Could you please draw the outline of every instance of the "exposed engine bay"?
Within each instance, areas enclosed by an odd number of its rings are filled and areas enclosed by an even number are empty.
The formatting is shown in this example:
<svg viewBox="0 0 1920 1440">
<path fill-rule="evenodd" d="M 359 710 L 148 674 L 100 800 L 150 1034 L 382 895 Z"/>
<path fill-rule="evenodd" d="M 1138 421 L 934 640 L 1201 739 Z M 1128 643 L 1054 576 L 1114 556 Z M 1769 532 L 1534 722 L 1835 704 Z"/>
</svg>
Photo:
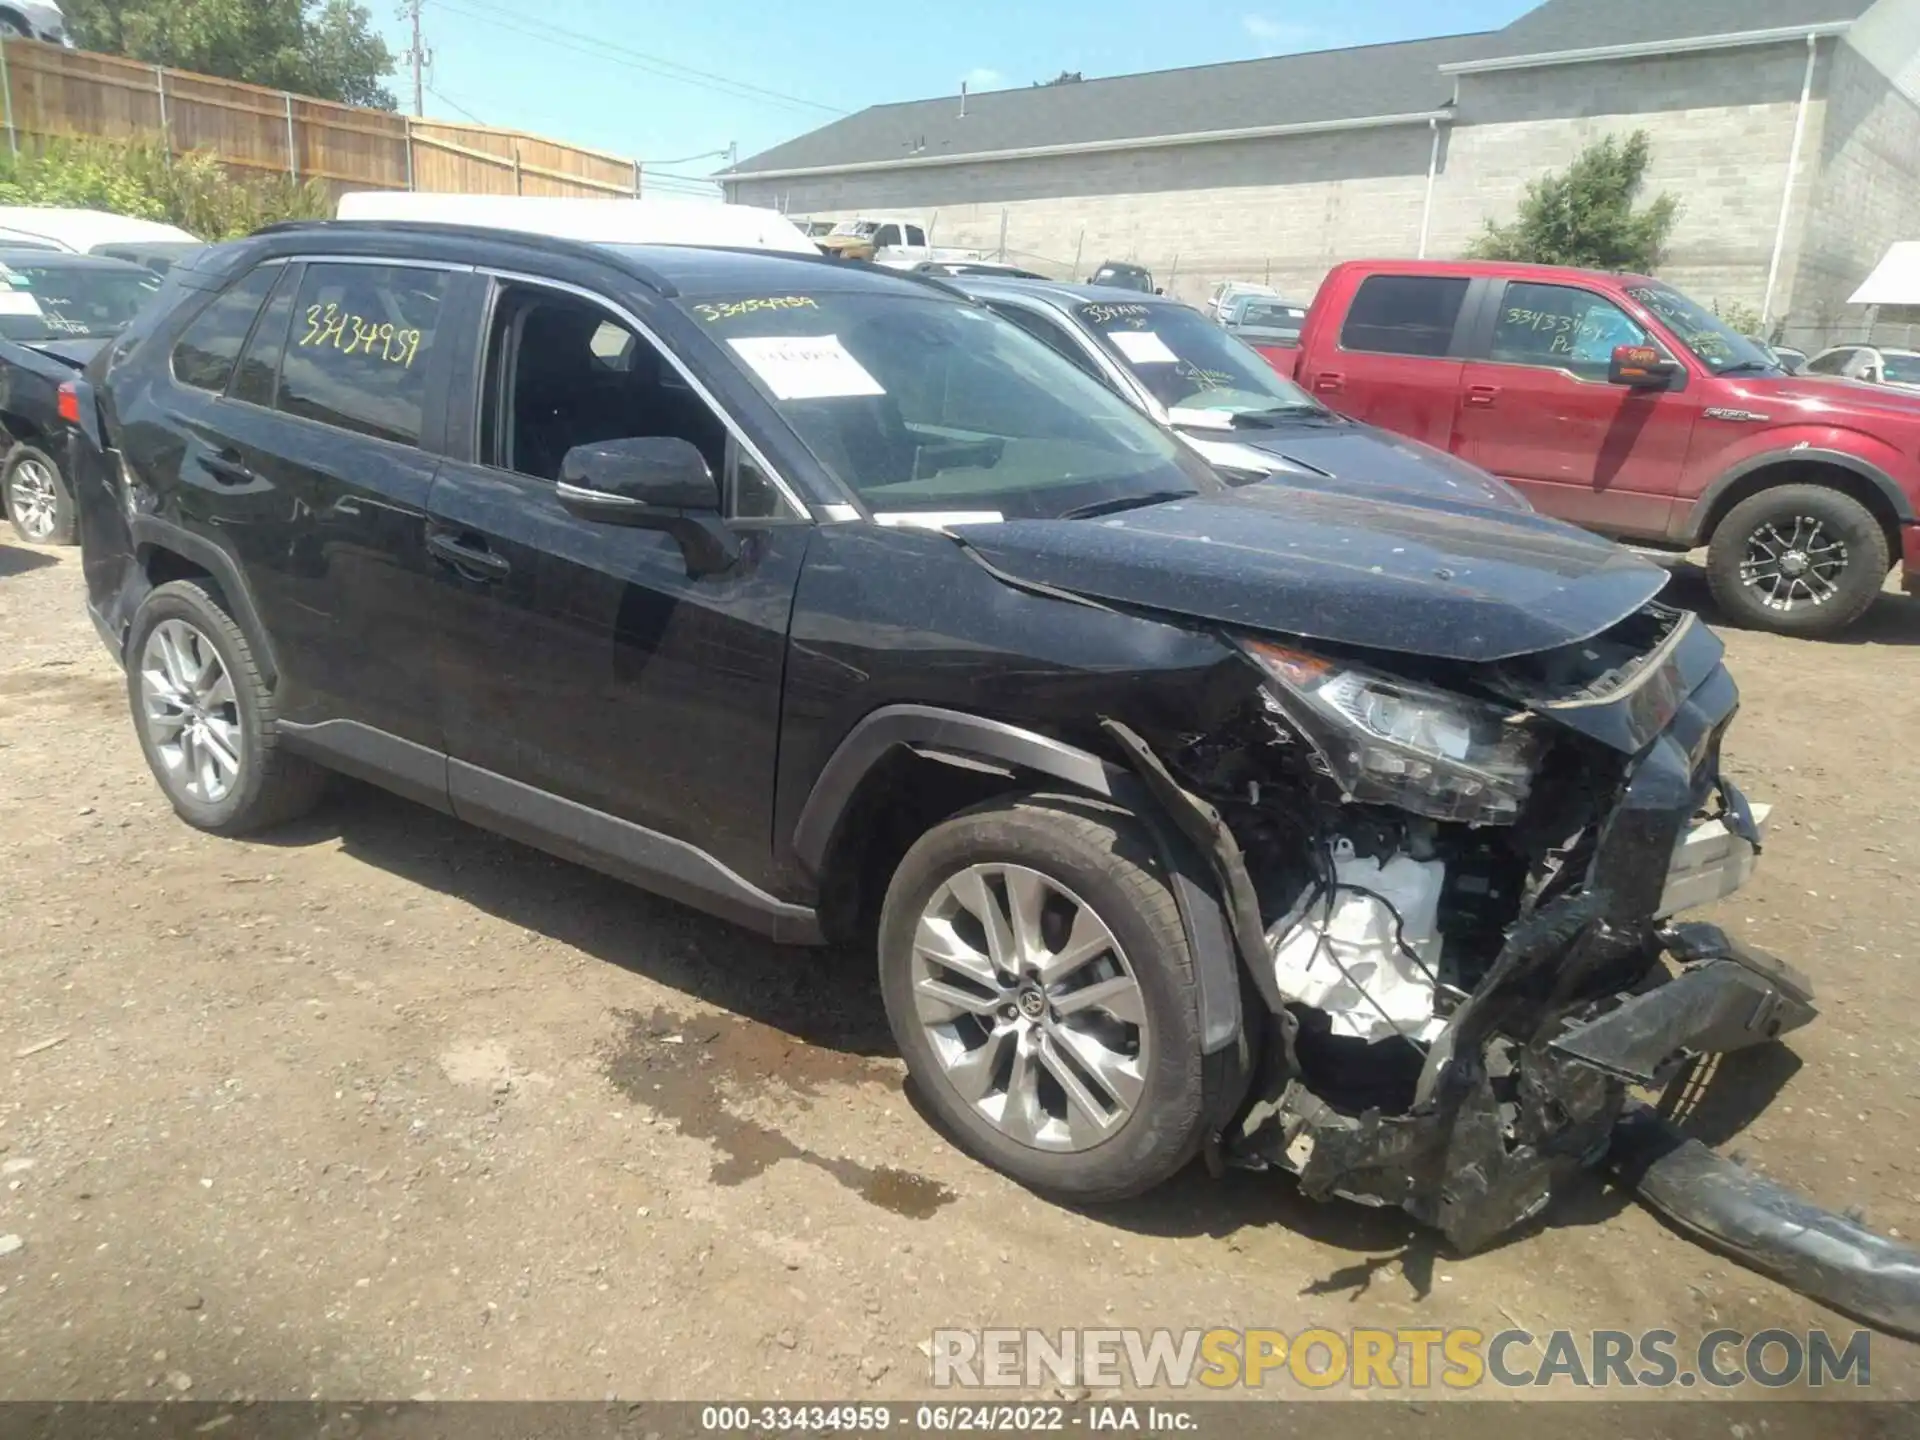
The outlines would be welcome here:
<svg viewBox="0 0 1920 1440">
<path fill-rule="evenodd" d="M 1764 820 L 1719 770 L 1720 739 L 1738 704 L 1715 638 L 1686 614 L 1653 604 L 1593 640 L 1522 660 L 1422 676 L 1404 659 L 1302 652 L 1266 640 L 1237 640 L 1266 681 L 1222 727 L 1147 750 L 1137 735 L 1109 724 L 1165 801 L 1170 788 L 1189 809 L 1230 897 L 1236 946 L 1266 1014 L 1246 1099 L 1220 1139 L 1226 1161 L 1295 1172 L 1309 1196 L 1400 1206 L 1471 1252 L 1540 1212 L 1567 1176 L 1604 1158 L 1633 1086 L 1660 1087 L 1694 1056 L 1764 1042 L 1813 1018 L 1808 983 L 1790 969 L 1707 926 L 1673 923 L 1672 913 L 1729 891 L 1750 873 Z"/>
</svg>

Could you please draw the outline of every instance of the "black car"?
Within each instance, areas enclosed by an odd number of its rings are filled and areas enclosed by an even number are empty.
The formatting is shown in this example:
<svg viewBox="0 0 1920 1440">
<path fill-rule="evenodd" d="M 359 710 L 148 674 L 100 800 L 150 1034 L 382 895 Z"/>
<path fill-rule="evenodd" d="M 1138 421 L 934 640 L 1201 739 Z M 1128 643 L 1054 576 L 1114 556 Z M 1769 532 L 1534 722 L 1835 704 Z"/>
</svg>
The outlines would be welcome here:
<svg viewBox="0 0 1920 1440">
<path fill-rule="evenodd" d="M 89 609 L 126 676 L 138 742 L 175 811 L 198 828 L 237 835 L 307 811 L 336 769 L 791 942 L 873 946 L 886 1010 L 916 1090 L 968 1151 L 1048 1195 L 1089 1202 L 1141 1192 L 1194 1158 L 1297 1172 L 1306 1191 L 1400 1205 L 1470 1249 L 1536 1213 L 1564 1178 L 1605 1154 L 1629 1083 L 1656 1084 L 1693 1053 L 1762 1042 L 1811 1018 L 1805 981 L 1707 925 L 1667 925 L 1666 914 L 1743 879 L 1760 832 L 1720 759 L 1737 692 L 1707 627 L 1659 602 L 1663 570 L 1554 520 L 1224 479 L 1172 435 L 1020 328 L 929 280 L 798 256 L 574 243 L 451 227 L 338 223 L 280 228 L 197 255 L 87 375 L 75 454 Z"/>
<path fill-rule="evenodd" d="M 68 421 L 61 413 L 60 388 L 118 332 L 158 290 L 160 281 L 146 269 L 119 261 L 33 249 L 0 249 L 0 429 L 4 430 L 6 453 L 0 469 L 0 490 L 9 522 L 22 539 L 39 544 L 71 544 L 75 534 L 70 490 L 60 462 L 65 450 Z"/>
<path fill-rule="evenodd" d="M 1102 263 L 1088 279 L 1087 284 L 1110 288 L 1128 289 L 1146 294 L 1159 294 L 1160 290 L 1155 286 L 1152 274 L 1147 268 L 1127 262 L 1106 261 Z"/>
<path fill-rule="evenodd" d="M 1448 505 L 1531 511 L 1527 500 L 1504 481 L 1433 446 L 1342 417 L 1322 405 L 1237 337 L 1183 304 L 1153 297 L 1121 300 L 1099 287 L 961 276 L 953 284 L 1042 341 L 1179 435 L 1218 468 L 1273 475 L 1293 483 L 1357 495 L 1395 496 Z"/>
</svg>

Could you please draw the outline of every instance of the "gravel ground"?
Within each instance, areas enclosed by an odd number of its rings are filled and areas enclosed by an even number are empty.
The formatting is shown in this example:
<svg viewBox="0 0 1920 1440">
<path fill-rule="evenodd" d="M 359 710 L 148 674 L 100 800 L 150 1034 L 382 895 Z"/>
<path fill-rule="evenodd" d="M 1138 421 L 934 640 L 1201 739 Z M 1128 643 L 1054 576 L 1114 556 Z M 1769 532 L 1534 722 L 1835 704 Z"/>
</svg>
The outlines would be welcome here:
<svg viewBox="0 0 1920 1440">
<path fill-rule="evenodd" d="M 128 721 L 122 682 L 83 615 L 78 555 L 0 543 L 0 994 L 0 1237 L 0 1315 L 0 1395 L 8 1397 L 902 1397 L 928 1393 L 927 1337 L 936 1326 L 1440 1326 L 1710 1330 L 1854 1325 L 1689 1243 L 1598 1182 L 1533 1231 L 1469 1260 L 1450 1255 L 1394 1214 L 1304 1201 L 1280 1178 L 1190 1172 L 1150 1198 L 1080 1214 L 1035 1199 L 944 1145 L 905 1096 L 866 959 L 779 947 L 370 789 L 343 783 L 314 818 L 264 840 L 218 841 L 177 821 L 145 770 Z M 1904 1236 L 1920 1232 L 1913 971 L 1920 958 L 1920 830 L 1910 820 L 1911 737 L 1920 733 L 1920 602 L 1890 594 L 1844 644 L 1726 635 L 1746 703 L 1729 754 L 1742 786 L 1775 804 L 1774 841 L 1752 886 L 1712 916 L 1813 973 L 1824 1013 L 1813 1026 L 1725 1068 L 1694 1124 L 1759 1170 Z M 1920 1396 L 1920 1348 L 1875 1337 L 1872 1394 Z M 1682 568 L 1673 593 L 1706 606 L 1698 573 Z"/>
</svg>

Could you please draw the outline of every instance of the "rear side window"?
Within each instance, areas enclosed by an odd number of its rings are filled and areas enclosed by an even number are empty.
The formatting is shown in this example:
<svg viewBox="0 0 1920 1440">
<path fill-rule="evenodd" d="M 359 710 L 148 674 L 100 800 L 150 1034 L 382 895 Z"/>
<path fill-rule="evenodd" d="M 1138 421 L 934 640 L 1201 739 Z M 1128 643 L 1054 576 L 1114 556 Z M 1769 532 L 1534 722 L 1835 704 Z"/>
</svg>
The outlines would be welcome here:
<svg viewBox="0 0 1920 1440">
<path fill-rule="evenodd" d="M 275 407 L 283 412 L 410 446 L 419 443 L 427 370 L 450 277 L 448 272 L 410 267 L 348 264 L 309 264 L 293 304 Z"/>
<path fill-rule="evenodd" d="M 1446 355 L 1470 283 L 1467 278 L 1378 275 L 1365 278 L 1356 294 L 1341 333 L 1341 346 L 1344 350 L 1438 358 Z"/>
<path fill-rule="evenodd" d="M 176 344 L 172 356 L 173 377 L 182 384 L 215 392 L 224 391 L 258 311 L 283 267 L 276 265 L 258 268 L 217 298 L 191 323 Z"/>
</svg>

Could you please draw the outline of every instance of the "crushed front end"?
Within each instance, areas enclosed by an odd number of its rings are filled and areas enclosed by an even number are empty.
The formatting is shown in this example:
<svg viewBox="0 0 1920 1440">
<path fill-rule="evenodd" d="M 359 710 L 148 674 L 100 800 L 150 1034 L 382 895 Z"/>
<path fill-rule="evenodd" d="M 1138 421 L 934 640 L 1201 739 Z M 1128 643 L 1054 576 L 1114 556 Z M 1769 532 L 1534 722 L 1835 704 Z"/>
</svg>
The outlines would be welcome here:
<svg viewBox="0 0 1920 1440">
<path fill-rule="evenodd" d="M 1248 1098 L 1221 1139 L 1229 1163 L 1294 1171 L 1307 1194 L 1401 1207 L 1469 1253 L 1540 1212 L 1564 1179 L 1604 1158 L 1632 1087 L 1659 1088 L 1694 1056 L 1764 1042 L 1812 1019 L 1809 988 L 1798 973 L 1709 926 L 1675 923 L 1673 914 L 1727 893 L 1745 879 L 1761 846 L 1764 818 L 1720 771 L 1721 743 L 1739 702 L 1717 638 L 1689 614 L 1652 603 L 1598 636 L 1555 650 L 1482 666 L 1293 647 L 1266 638 L 1236 638 L 1262 680 L 1228 722 L 1202 735 L 1160 738 L 1150 756 L 1131 734 L 1120 738 L 1215 831 L 1211 854 L 1233 896 L 1237 946 L 1269 1013 Z"/>
</svg>

